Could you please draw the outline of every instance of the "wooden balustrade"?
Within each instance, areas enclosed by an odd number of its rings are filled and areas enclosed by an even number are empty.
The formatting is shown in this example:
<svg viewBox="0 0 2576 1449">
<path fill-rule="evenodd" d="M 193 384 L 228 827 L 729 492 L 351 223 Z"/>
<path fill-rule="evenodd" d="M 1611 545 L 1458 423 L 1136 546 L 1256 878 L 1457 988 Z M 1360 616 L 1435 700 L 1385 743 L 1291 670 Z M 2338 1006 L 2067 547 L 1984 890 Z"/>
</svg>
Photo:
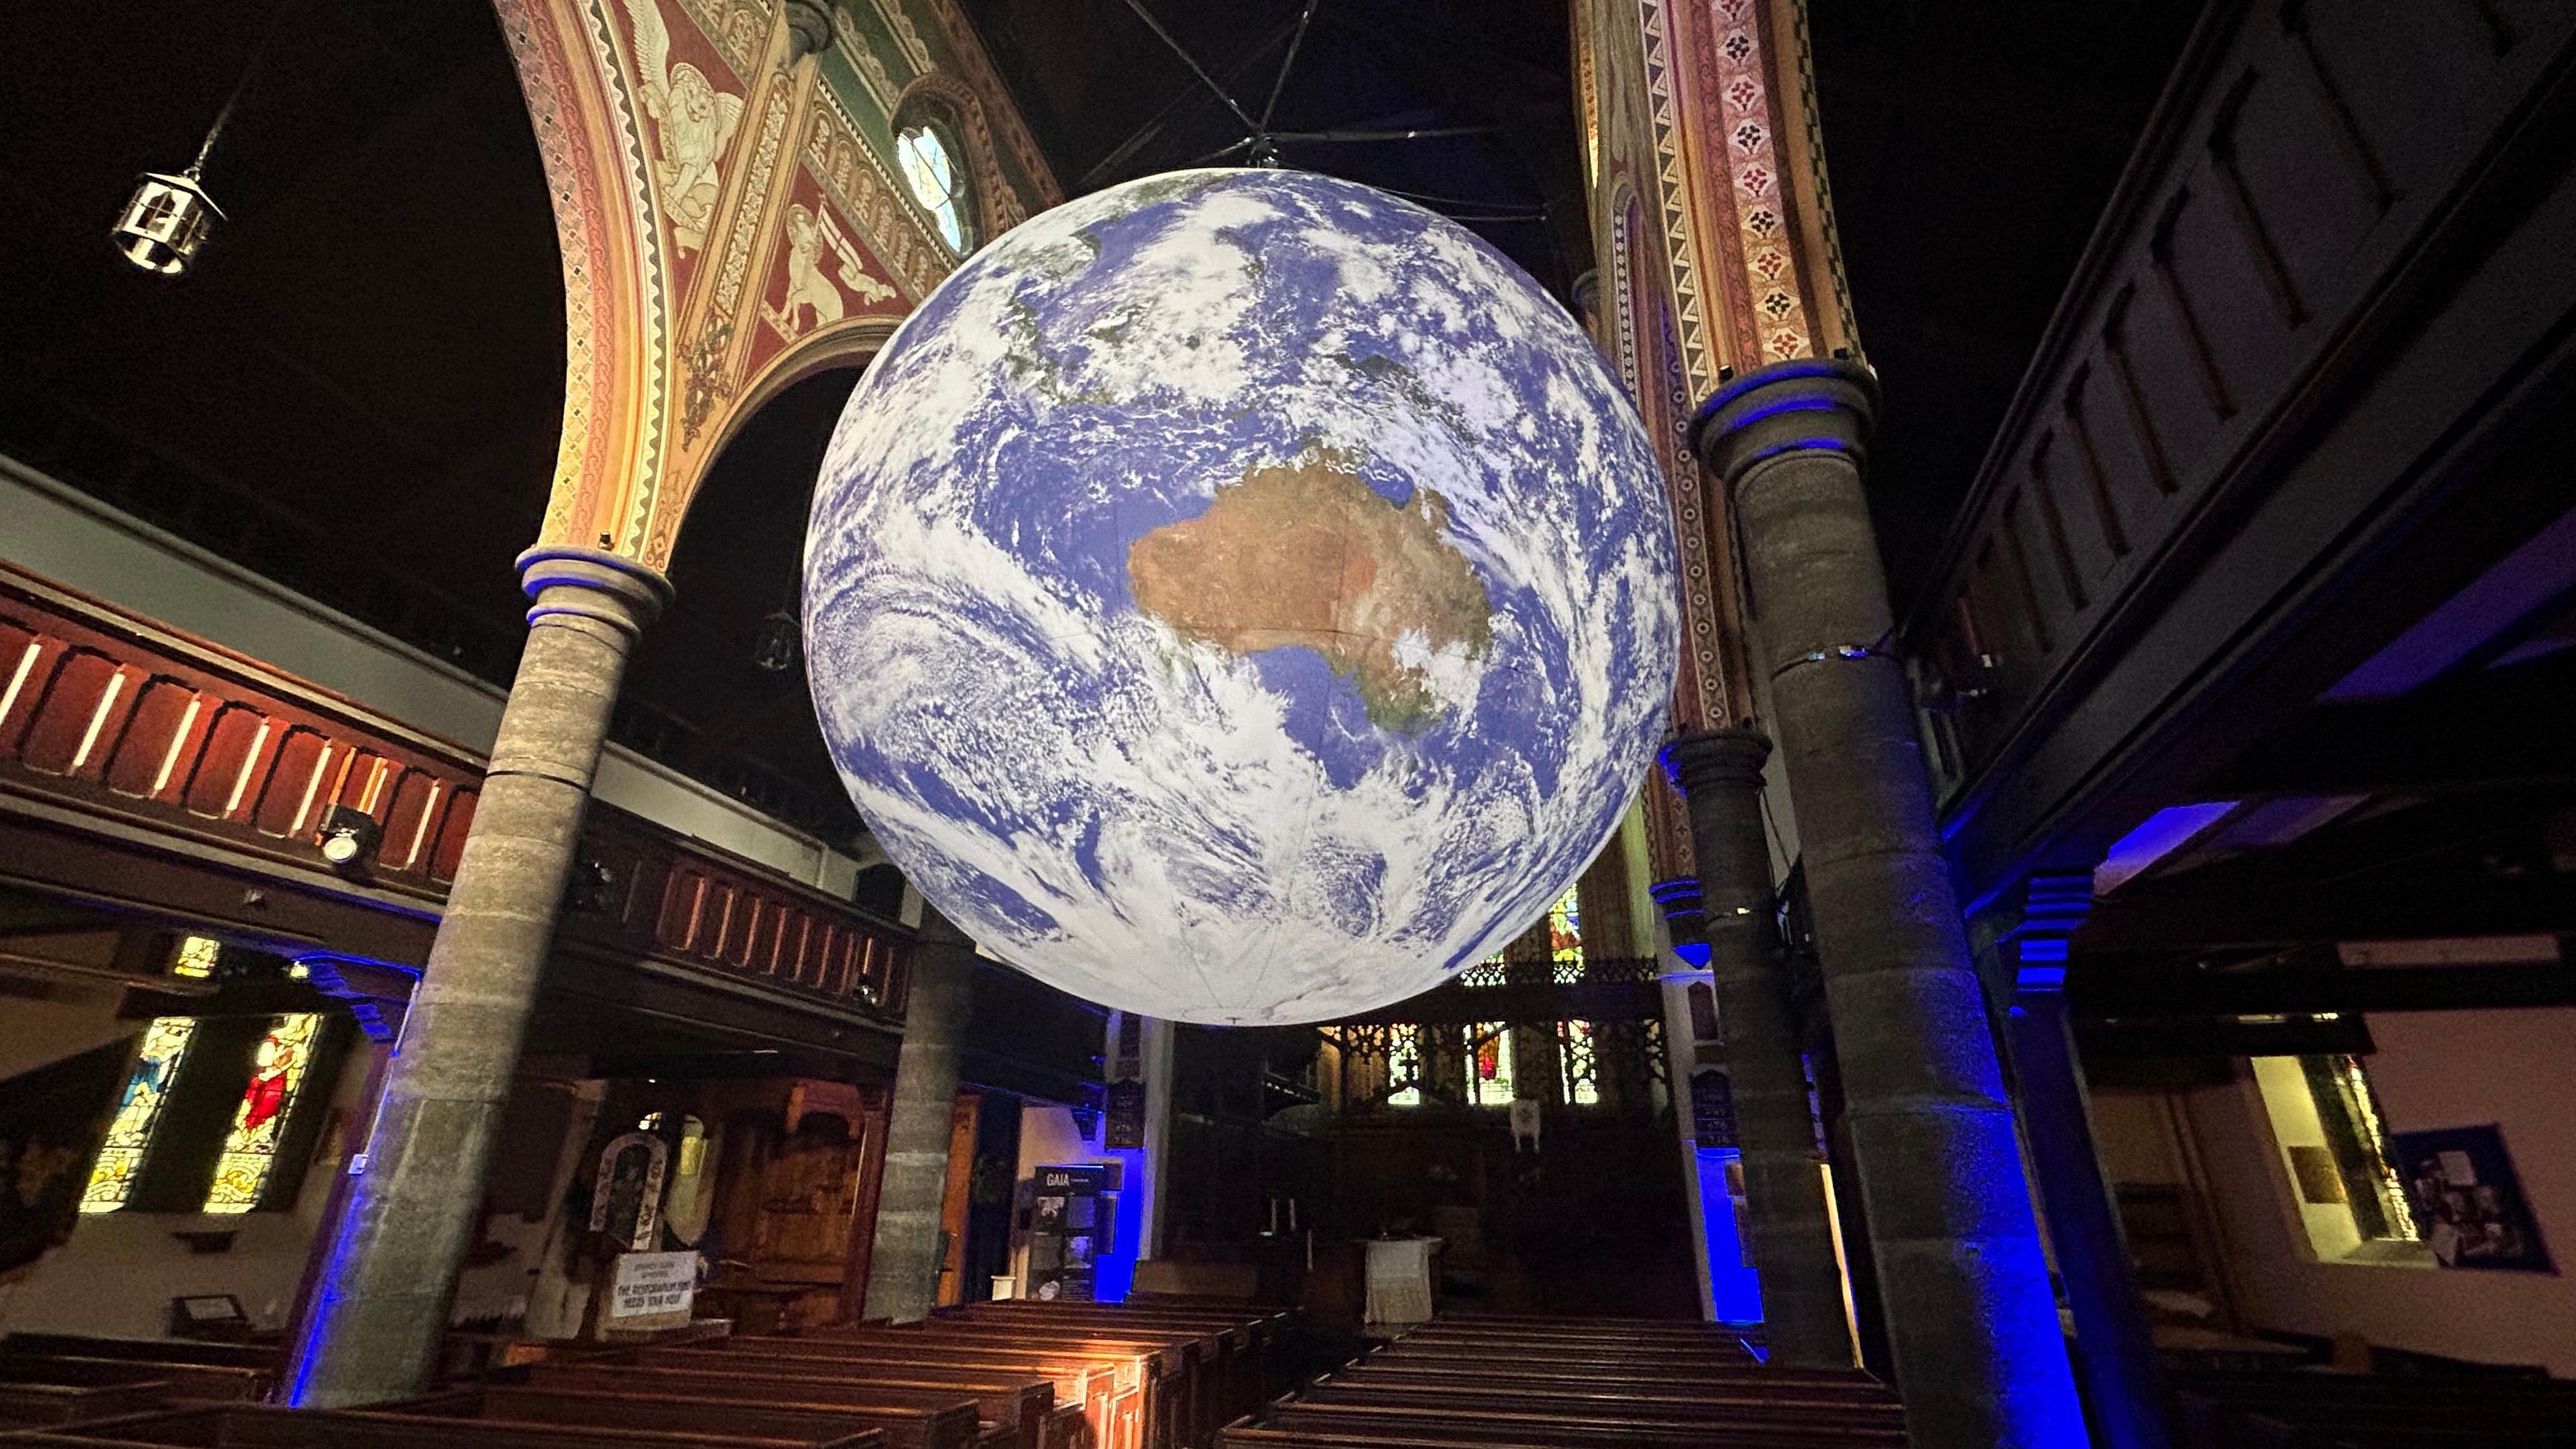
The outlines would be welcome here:
<svg viewBox="0 0 2576 1449">
<path fill-rule="evenodd" d="M 474 814 L 484 757 L 274 669 L 0 564 L 0 807 L 38 814 L 75 831 L 140 839 L 242 871 L 420 916 L 434 916 L 451 882 Z M 859 913 L 845 902 L 611 807 L 593 803 L 566 905 L 565 938 L 599 952 L 651 958 L 783 990 L 805 1000 L 891 1023 L 901 1020 L 909 930 Z M 342 876 L 325 864 L 319 846 L 337 810 L 367 817 L 380 833 L 374 853 Z"/>
<path fill-rule="evenodd" d="M 1905 636 L 1942 803 L 1954 816 L 2000 791 L 2017 823 L 2053 808 L 2037 793 L 2080 778 L 2149 709 L 2197 684 L 2177 674 L 2237 645 L 2232 619 L 2181 608 L 2186 593 L 2222 571 L 2236 614 L 2293 590 L 2355 517 L 2311 507 L 2282 523 L 2305 531 L 2237 548 L 2320 429 L 2371 419 L 2359 388 L 2420 346 L 2415 330 L 2516 223 L 2504 188 L 2535 116 L 2562 82 L 2576 8 L 2515 4 L 2496 29 L 2473 4 L 2419 11 L 2363 6 L 2233 4 L 2214 6 L 2185 54 L 2005 417 Z M 2198 628 L 2198 645 L 2157 650 L 2154 669 L 2136 664 L 2151 629 Z M 2354 474 L 2347 484 L 2356 510 L 2389 484 Z M 2383 436 L 2371 464 L 2402 472 L 2408 455 Z M 2451 399 L 2417 393 L 2409 401 L 2437 425 Z M 2081 741 L 2050 745 L 2059 727 L 2081 720 Z M 2463 409 L 2480 387 L 2458 358 Z M 2113 716 L 2088 704 L 2115 695 Z"/>
</svg>

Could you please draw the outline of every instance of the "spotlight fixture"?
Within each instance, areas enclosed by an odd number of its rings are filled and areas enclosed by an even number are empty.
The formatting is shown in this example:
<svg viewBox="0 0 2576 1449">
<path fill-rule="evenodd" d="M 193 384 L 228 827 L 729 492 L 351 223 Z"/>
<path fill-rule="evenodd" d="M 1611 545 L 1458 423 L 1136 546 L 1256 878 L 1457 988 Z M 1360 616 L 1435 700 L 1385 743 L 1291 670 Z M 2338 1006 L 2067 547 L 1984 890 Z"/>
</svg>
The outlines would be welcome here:
<svg viewBox="0 0 2576 1449">
<path fill-rule="evenodd" d="M 319 847 L 324 861 L 343 875 L 357 874 L 373 856 L 381 840 L 381 826 L 370 814 L 345 806 L 338 806 L 332 810 L 321 827 Z"/>
</svg>

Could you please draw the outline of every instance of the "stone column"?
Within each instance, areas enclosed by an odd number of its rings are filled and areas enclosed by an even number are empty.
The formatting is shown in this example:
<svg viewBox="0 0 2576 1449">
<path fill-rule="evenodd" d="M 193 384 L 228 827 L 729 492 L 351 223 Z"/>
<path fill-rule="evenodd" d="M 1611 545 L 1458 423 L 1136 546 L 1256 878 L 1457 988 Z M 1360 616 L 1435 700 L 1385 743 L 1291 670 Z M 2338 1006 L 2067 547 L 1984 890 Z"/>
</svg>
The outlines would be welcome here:
<svg viewBox="0 0 2576 1449">
<path fill-rule="evenodd" d="M 1761 818 L 1762 771 L 1772 743 L 1753 729 L 1720 729 L 1685 736 L 1668 745 L 1664 756 L 1686 797 L 1701 885 L 1701 906 L 1745 1177 L 1748 1241 L 1760 1285 L 1765 1339 L 1777 1362 L 1800 1367 L 1849 1368 L 1854 1356 L 1797 1029 L 1779 974 L 1770 855 Z"/>
<path fill-rule="evenodd" d="M 2019 922 L 2011 925 L 1998 944 L 2014 976 L 2008 1035 L 2023 1124 L 2040 1185 L 2049 1241 L 2076 1327 L 2080 1375 L 2098 1441 L 2108 1449 L 2160 1449 L 2170 1443 L 2160 1372 L 2132 1276 L 2125 1234 L 2090 1131 L 2085 1083 L 2073 1043 L 2064 990 L 2070 940 L 2092 905 L 2090 874 L 2036 876 L 2027 885 Z"/>
<path fill-rule="evenodd" d="M 1140 1194 L 1135 1241 L 1121 1246 L 1131 1248 L 1135 1259 L 1150 1260 L 1162 1257 L 1164 1224 L 1167 1219 L 1169 1142 L 1173 1100 L 1176 1034 L 1174 1021 L 1149 1017 L 1143 1024 L 1142 1080 L 1146 1088 L 1145 1144 L 1130 1170 L 1123 1192 Z"/>
<path fill-rule="evenodd" d="M 490 1150 L 507 1100 L 625 663 L 634 638 L 668 601 L 668 584 L 656 571 L 602 550 L 547 545 L 519 559 L 531 627 L 438 933 L 385 1075 L 365 1153 L 352 1161 L 350 1191 L 302 1330 L 287 1394 L 294 1404 L 325 1407 L 375 1402 L 420 1392 L 435 1368 L 454 1284 L 481 1205 Z"/>
<path fill-rule="evenodd" d="M 1945 860 L 1860 473 L 1877 391 L 1872 373 L 1844 359 L 1803 359 L 1730 380 L 1699 411 L 1693 435 L 1704 462 L 1730 488 L 1794 808 L 1851 1133 L 1910 1442 L 1917 1449 L 2054 1449 L 2086 1442 L 1998 1061 Z"/>
<path fill-rule="evenodd" d="M 910 963 L 904 1035 L 900 1049 L 887 1131 L 886 1151 L 863 1309 L 866 1317 L 910 1321 L 926 1318 L 936 1303 L 942 1213 L 961 1038 L 968 1014 L 975 950 L 965 934 L 926 906 Z"/>
</svg>

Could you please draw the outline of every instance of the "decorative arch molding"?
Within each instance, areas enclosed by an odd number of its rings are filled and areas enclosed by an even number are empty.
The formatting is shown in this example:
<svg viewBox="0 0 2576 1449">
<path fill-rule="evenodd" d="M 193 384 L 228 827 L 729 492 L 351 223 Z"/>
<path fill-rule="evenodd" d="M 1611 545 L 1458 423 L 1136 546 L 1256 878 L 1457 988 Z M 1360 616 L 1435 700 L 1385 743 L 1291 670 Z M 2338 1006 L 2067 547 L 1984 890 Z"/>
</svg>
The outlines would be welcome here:
<svg viewBox="0 0 2576 1449">
<path fill-rule="evenodd" d="M 709 470 L 766 405 L 800 382 L 836 368 L 866 369 L 900 324 L 900 319 L 863 317 L 836 324 L 806 336 L 770 360 L 744 386 L 726 410 L 720 427 L 710 436 L 705 453 Z M 689 511 L 705 490 L 702 485 L 671 501 L 656 524 L 660 555 L 666 562 L 676 548 L 679 536 L 689 526 Z"/>
<path fill-rule="evenodd" d="M 668 365 L 667 314 L 670 302 L 659 239 L 662 231 L 637 109 L 623 70 L 611 15 L 601 0 L 495 0 L 496 12 L 514 62 L 545 172 L 561 255 L 566 306 L 566 379 L 562 434 L 540 541 L 606 548 L 630 556 L 640 553 L 660 467 L 661 412 Z"/>
<path fill-rule="evenodd" d="M 977 242 L 988 240 L 1026 220 L 1027 214 L 1001 168 L 993 130 L 978 92 L 955 74 L 934 69 L 917 76 L 897 95 L 890 121 L 898 135 L 911 119 L 927 112 L 950 123 L 965 144 L 975 189 Z"/>
<path fill-rule="evenodd" d="M 739 401 L 730 409 L 726 425 L 714 440 L 712 453 L 718 455 L 762 407 L 792 386 L 822 372 L 843 367 L 865 369 L 901 324 L 899 319 L 863 316 L 811 333 L 768 362 L 743 388 Z"/>
</svg>

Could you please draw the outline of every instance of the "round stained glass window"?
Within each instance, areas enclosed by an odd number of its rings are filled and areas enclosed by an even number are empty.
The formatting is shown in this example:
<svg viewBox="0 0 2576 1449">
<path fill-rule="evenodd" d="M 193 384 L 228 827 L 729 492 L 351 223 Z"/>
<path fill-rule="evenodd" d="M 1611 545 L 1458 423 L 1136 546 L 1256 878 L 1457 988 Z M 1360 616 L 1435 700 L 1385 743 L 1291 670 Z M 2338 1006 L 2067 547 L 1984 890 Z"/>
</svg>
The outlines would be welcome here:
<svg viewBox="0 0 2576 1449">
<path fill-rule="evenodd" d="M 962 255 L 969 248 L 969 230 L 964 205 L 964 185 L 957 161 L 943 136 L 928 125 L 916 125 L 900 133 L 897 140 L 898 159 L 907 184 L 920 205 L 930 214 L 939 233 L 952 250 Z"/>
</svg>

